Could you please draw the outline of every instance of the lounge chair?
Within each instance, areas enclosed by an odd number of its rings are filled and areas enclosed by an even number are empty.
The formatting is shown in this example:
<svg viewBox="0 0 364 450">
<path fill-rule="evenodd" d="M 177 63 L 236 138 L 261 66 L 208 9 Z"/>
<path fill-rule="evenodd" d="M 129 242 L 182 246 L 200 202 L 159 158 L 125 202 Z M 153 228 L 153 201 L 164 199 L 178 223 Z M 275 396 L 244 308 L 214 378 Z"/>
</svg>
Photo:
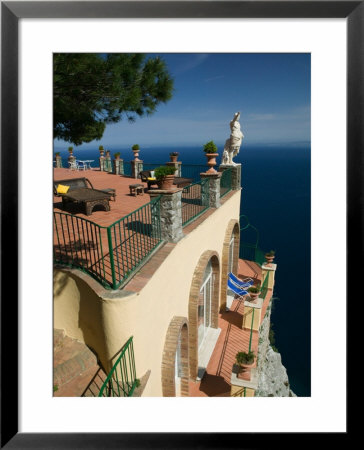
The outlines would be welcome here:
<svg viewBox="0 0 364 450">
<path fill-rule="evenodd" d="M 237 277 L 231 272 L 228 275 L 235 284 L 242 288 L 247 288 L 253 285 L 254 284 L 254 280 L 251 278 L 246 278 L 243 280 L 241 280 Z"/>
<path fill-rule="evenodd" d="M 152 185 L 158 185 L 158 183 L 155 177 L 154 176 L 154 171 L 144 170 L 139 173 L 139 177 L 140 177 L 142 182 L 146 182 L 147 184 L 147 189 L 150 190 Z"/>
<path fill-rule="evenodd" d="M 246 289 L 253 284 L 253 283 L 245 285 L 245 289 L 235 282 L 231 276 L 230 277 L 231 273 L 230 273 L 228 278 L 227 289 L 228 287 L 227 292 L 226 311 L 229 311 L 234 298 L 237 298 L 238 301 L 244 300 L 245 296 L 249 294 L 248 293 Z M 238 279 L 240 283 L 242 282 Z"/>
</svg>

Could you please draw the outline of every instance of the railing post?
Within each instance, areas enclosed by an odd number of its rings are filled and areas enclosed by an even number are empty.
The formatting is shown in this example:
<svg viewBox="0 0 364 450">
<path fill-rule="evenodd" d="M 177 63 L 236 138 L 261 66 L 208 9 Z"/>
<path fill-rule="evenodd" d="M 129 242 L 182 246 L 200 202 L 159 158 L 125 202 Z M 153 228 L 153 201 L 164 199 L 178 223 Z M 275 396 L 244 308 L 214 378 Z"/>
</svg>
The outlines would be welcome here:
<svg viewBox="0 0 364 450">
<path fill-rule="evenodd" d="M 220 183 L 221 173 L 217 172 L 216 174 L 200 173 L 201 179 L 208 179 L 208 186 L 207 186 L 209 191 L 208 195 L 209 199 L 209 206 L 213 208 L 219 208 L 221 204 L 220 201 Z"/>
<path fill-rule="evenodd" d="M 100 171 L 105 171 L 105 158 L 102 154 L 99 158 Z"/>
<path fill-rule="evenodd" d="M 221 172 L 228 169 L 232 169 L 232 189 L 235 190 L 240 190 L 241 188 L 241 162 L 237 164 L 232 165 L 226 164 L 221 164 L 219 167 L 219 171 Z"/>
<path fill-rule="evenodd" d="M 56 164 L 56 168 L 62 168 L 62 157 L 60 155 L 56 155 L 55 158 Z"/>
<path fill-rule="evenodd" d="M 123 159 L 119 158 L 115 158 L 114 161 L 114 169 L 113 173 L 117 175 L 123 175 L 124 173 L 124 163 Z"/>
<path fill-rule="evenodd" d="M 115 289 L 117 284 L 116 282 L 115 269 L 114 262 L 113 247 L 111 233 L 111 227 L 107 227 L 108 246 L 110 261 L 111 270 L 112 280 L 112 288 Z"/>
<path fill-rule="evenodd" d="M 139 176 L 139 174 L 142 170 L 143 172 L 143 161 L 141 160 L 132 160 L 131 163 L 131 177 L 137 179 Z"/>
<path fill-rule="evenodd" d="M 148 191 L 151 199 L 161 195 L 159 207 L 160 211 L 160 216 L 161 238 L 169 242 L 178 242 L 184 235 L 182 229 L 182 205 L 181 198 L 183 189 L 162 190 L 158 189 L 155 189 Z"/>
</svg>

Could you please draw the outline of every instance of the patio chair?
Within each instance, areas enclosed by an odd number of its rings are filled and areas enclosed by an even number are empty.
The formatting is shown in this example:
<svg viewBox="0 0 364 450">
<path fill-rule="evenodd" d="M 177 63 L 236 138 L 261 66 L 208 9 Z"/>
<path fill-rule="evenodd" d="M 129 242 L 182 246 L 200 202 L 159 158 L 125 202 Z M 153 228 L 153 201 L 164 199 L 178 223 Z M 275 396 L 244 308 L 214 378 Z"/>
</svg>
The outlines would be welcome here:
<svg viewBox="0 0 364 450">
<path fill-rule="evenodd" d="M 147 184 L 147 189 L 150 190 L 152 185 L 158 185 L 158 183 L 155 177 L 154 176 L 154 171 L 144 170 L 139 173 L 139 177 L 140 177 L 142 182 L 146 182 Z"/>
<path fill-rule="evenodd" d="M 76 163 L 78 167 L 78 169 L 85 170 L 87 169 L 87 165 L 84 161 L 76 160 Z"/>
<path fill-rule="evenodd" d="M 248 294 L 247 290 L 246 290 L 233 281 L 233 280 L 229 274 L 227 286 L 227 296 L 226 307 L 226 311 L 230 311 L 230 308 L 234 298 L 238 298 L 236 299 L 240 301 L 245 299 L 243 298 Z M 252 284 L 248 284 L 246 288 L 250 286 Z"/>
<path fill-rule="evenodd" d="M 228 275 L 234 283 L 243 289 L 243 288 L 247 288 L 253 285 L 254 284 L 254 280 L 251 278 L 246 278 L 242 280 L 241 280 L 237 277 L 231 272 Z"/>
</svg>

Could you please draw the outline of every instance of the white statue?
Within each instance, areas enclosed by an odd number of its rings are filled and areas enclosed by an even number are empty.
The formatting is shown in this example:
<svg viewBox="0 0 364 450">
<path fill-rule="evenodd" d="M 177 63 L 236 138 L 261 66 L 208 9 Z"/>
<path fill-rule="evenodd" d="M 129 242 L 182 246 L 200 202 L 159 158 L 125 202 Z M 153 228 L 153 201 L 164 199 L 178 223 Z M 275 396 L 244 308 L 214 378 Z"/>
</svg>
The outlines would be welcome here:
<svg viewBox="0 0 364 450">
<path fill-rule="evenodd" d="M 240 112 L 234 113 L 234 118 L 230 122 L 230 128 L 231 132 L 230 134 L 230 138 L 226 140 L 222 158 L 222 164 L 232 165 L 236 165 L 233 159 L 239 152 L 240 147 L 242 143 L 244 136 L 240 129 L 240 125 L 239 121 L 240 117 Z"/>
</svg>

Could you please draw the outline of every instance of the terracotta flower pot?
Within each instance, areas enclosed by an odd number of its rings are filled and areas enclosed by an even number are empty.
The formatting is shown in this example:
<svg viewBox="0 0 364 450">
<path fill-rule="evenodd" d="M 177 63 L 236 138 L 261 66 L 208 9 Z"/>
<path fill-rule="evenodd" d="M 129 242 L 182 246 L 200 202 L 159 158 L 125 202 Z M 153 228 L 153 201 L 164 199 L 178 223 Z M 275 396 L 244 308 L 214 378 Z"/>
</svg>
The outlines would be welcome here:
<svg viewBox="0 0 364 450">
<path fill-rule="evenodd" d="M 178 155 L 170 155 L 170 161 L 173 162 L 177 162 Z"/>
<path fill-rule="evenodd" d="M 268 266 L 272 264 L 275 257 L 276 256 L 271 256 L 265 255 L 265 258 Z"/>
<path fill-rule="evenodd" d="M 100 156 L 103 156 L 104 154 L 104 150 L 100 150 Z"/>
<path fill-rule="evenodd" d="M 217 153 L 205 153 L 205 154 L 207 158 L 207 164 L 209 167 L 209 168 L 206 173 L 214 174 L 218 172 L 214 169 L 214 167 L 216 164 L 216 156 L 217 158 L 219 154 Z"/>
<path fill-rule="evenodd" d="M 250 300 L 248 298 L 248 301 L 253 301 L 251 302 L 255 301 L 258 298 L 261 292 L 260 290 L 258 293 L 253 293 L 249 292 L 249 294 Z"/>
<path fill-rule="evenodd" d="M 166 190 L 170 190 L 175 188 L 175 186 L 173 184 L 174 179 L 174 175 L 167 175 L 162 178 L 163 179 L 158 180 L 158 185 L 159 189 Z"/>
<path fill-rule="evenodd" d="M 136 161 L 140 161 L 139 157 L 138 159 L 139 154 L 139 150 L 132 150 L 134 154 L 134 160 Z"/>
</svg>

